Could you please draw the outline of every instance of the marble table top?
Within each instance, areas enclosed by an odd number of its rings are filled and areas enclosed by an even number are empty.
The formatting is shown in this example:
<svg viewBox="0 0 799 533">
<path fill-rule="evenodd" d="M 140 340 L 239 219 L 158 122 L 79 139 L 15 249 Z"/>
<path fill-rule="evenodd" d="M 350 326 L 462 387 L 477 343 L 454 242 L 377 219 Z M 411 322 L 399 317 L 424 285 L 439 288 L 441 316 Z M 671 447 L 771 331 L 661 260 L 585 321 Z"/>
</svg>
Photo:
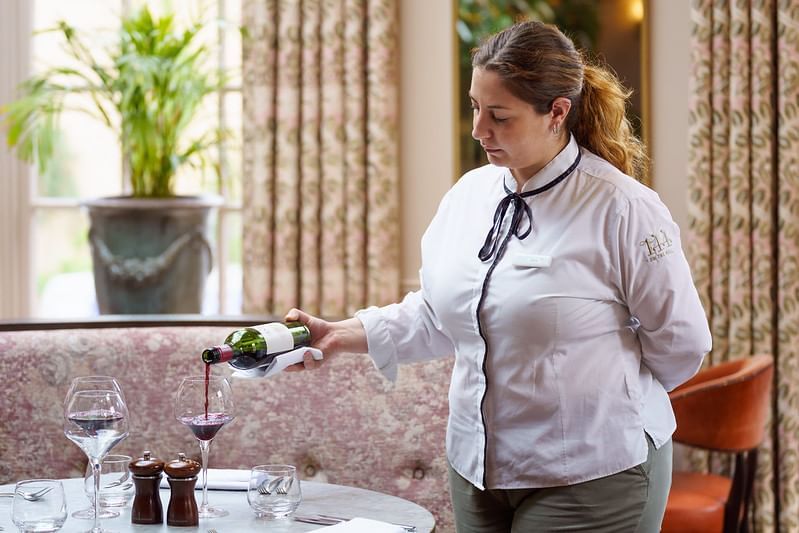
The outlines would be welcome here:
<svg viewBox="0 0 799 533">
<path fill-rule="evenodd" d="M 346 486 L 308 481 L 303 481 L 301 486 L 303 498 L 296 515 L 313 515 L 318 513 L 349 518 L 360 517 L 415 526 L 420 533 L 428 533 L 434 530 L 435 520 L 431 513 L 419 505 L 401 498 L 369 490 Z M 313 531 L 325 526 L 303 523 L 288 519 L 272 520 L 256 517 L 248 504 L 246 490 L 209 490 L 208 498 L 209 504 L 229 511 L 229 515 L 223 518 L 201 519 L 198 528 L 161 525 L 144 525 L 132 524 L 130 520 L 131 503 L 121 509 L 121 514 L 118 518 L 101 520 L 102 528 L 118 533 L 133 532 L 139 533 L 200 531 L 204 533 L 214 530 L 218 533 L 260 531 L 280 533 Z M 92 522 L 71 517 L 72 512 L 89 507 L 89 501 L 84 491 L 83 478 L 63 480 L 69 516 L 61 531 L 66 532 L 86 531 L 91 529 Z M 11 498 L 0 498 L 0 525 L 8 532 L 17 531 L 11 519 Z M 165 518 L 170 495 L 169 490 L 161 489 L 161 496 Z M 0 486 L 0 490 L 13 492 L 14 488 L 14 484 Z M 201 500 L 201 491 L 196 490 L 198 505 Z"/>
</svg>

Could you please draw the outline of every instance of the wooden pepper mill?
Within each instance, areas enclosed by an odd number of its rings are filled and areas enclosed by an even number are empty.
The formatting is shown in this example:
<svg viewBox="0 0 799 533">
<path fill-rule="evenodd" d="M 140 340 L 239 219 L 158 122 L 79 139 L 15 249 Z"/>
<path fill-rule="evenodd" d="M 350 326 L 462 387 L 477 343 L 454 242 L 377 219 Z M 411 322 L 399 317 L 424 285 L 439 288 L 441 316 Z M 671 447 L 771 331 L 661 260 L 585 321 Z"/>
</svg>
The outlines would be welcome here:
<svg viewBox="0 0 799 533">
<path fill-rule="evenodd" d="M 132 506 L 131 517 L 131 522 L 135 524 L 163 524 L 163 513 L 159 489 L 164 463 L 156 458 L 151 457 L 151 451 L 144 451 L 142 457 L 129 462 L 129 469 L 132 474 L 135 487 L 135 495 Z"/>
<path fill-rule="evenodd" d="M 167 514 L 167 525 L 172 526 L 198 526 L 199 522 L 198 508 L 194 493 L 197 480 L 197 475 L 201 468 L 199 462 L 186 458 L 185 453 L 178 453 L 178 459 L 166 464 L 164 468 L 171 490 Z"/>
</svg>

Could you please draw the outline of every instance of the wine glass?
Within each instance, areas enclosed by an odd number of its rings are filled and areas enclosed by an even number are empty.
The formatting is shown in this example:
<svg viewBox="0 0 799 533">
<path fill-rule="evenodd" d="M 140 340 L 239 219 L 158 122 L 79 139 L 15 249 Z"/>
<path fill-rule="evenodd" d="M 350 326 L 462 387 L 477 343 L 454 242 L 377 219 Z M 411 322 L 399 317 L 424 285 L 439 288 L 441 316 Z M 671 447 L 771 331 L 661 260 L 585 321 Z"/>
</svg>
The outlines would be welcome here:
<svg viewBox="0 0 799 533">
<path fill-rule="evenodd" d="M 199 509 L 199 518 L 210 518 L 226 516 L 228 512 L 222 509 L 209 506 L 207 496 L 207 478 L 208 456 L 210 445 L 217 432 L 234 418 L 234 403 L 232 391 L 228 381 L 225 377 L 203 376 L 191 376 L 183 379 L 177 392 L 174 413 L 178 421 L 187 426 L 198 440 L 202 458 L 202 503 Z"/>
<path fill-rule="evenodd" d="M 124 402 L 124 395 L 118 383 L 115 378 L 109 376 L 97 375 L 75 377 L 72 381 L 70 387 L 65 398 L 65 404 L 75 391 L 82 390 L 103 390 L 111 388 L 117 391 Z M 94 520 L 95 512 L 100 519 L 106 519 L 118 517 L 120 512 L 102 505 L 96 506 L 91 504 L 89 507 L 75 511 L 71 515 L 73 518 Z M 93 475 L 93 469 L 91 463 L 87 463 L 87 482 L 90 486 L 87 494 L 94 490 Z M 89 496 L 90 501 L 93 496 Z"/>
<path fill-rule="evenodd" d="M 124 402 L 125 398 L 120 386 L 116 379 L 110 376 L 96 375 L 90 375 L 88 376 L 80 376 L 73 379 L 71 383 L 68 391 L 65 397 L 65 407 L 67 400 L 71 397 L 72 393 L 78 390 L 104 390 L 107 388 L 112 388 L 117 391 Z"/>
<path fill-rule="evenodd" d="M 100 533 L 104 531 L 100 526 L 100 516 L 97 498 L 100 492 L 101 461 L 113 447 L 128 436 L 128 411 L 118 384 L 112 377 L 110 380 L 92 380 L 90 386 L 85 387 L 78 383 L 73 383 L 65 401 L 64 420 L 64 432 L 67 437 L 81 448 L 86 455 L 92 467 L 94 480 L 94 494 L 92 505 L 94 524 L 90 533 Z"/>
</svg>

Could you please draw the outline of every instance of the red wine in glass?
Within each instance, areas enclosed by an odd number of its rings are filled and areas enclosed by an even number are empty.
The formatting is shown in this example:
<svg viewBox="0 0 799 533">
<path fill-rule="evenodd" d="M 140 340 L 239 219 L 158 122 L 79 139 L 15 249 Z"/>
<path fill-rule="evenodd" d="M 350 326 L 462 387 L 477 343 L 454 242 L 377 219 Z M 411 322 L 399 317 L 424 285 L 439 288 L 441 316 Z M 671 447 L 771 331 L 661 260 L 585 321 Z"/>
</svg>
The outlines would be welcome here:
<svg viewBox="0 0 799 533">
<path fill-rule="evenodd" d="M 100 430 L 105 430 L 114 428 L 117 423 L 121 422 L 124 418 L 122 414 L 116 412 L 103 410 L 86 411 L 73 413 L 68 416 L 69 421 L 73 422 L 88 433 L 93 434 Z"/>
<path fill-rule="evenodd" d="M 183 416 L 179 417 L 179 421 L 190 429 L 198 440 L 208 441 L 214 438 L 216 434 L 222 427 L 234 418 L 226 413 L 206 413 L 205 416 Z"/>
<path fill-rule="evenodd" d="M 92 533 L 100 533 L 106 531 L 100 527 L 99 520 L 103 512 L 98 507 L 97 496 L 100 492 L 101 463 L 111 448 L 127 437 L 129 432 L 128 411 L 118 383 L 112 378 L 93 376 L 74 379 L 64 402 L 64 435 L 83 450 L 91 464 L 94 488 L 91 508 L 88 513 L 79 510 L 71 516 L 93 519 Z"/>
<path fill-rule="evenodd" d="M 204 375 L 185 377 L 179 386 L 175 400 L 174 414 L 177 420 L 188 427 L 198 441 L 202 457 L 202 478 L 203 496 L 199 511 L 199 518 L 212 518 L 228 515 L 226 510 L 208 506 L 207 485 L 208 454 L 211 442 L 222 427 L 232 421 L 235 416 L 234 401 L 229 382 L 224 377 L 212 376 L 208 367 Z"/>
</svg>

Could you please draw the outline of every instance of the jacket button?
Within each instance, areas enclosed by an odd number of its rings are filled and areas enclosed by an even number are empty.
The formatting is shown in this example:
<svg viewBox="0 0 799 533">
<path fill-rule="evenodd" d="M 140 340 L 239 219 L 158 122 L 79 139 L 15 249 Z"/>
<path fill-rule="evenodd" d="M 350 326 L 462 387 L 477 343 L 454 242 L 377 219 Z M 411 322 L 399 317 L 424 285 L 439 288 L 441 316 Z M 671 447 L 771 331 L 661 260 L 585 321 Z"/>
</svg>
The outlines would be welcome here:
<svg viewBox="0 0 799 533">
<path fill-rule="evenodd" d="M 304 468 L 304 472 L 306 476 L 307 477 L 312 477 L 316 475 L 316 467 L 313 465 L 309 464 Z"/>
<path fill-rule="evenodd" d="M 413 474 L 412 475 L 414 479 L 420 480 L 424 478 L 425 474 L 424 468 L 418 467 L 413 470 Z"/>
</svg>

